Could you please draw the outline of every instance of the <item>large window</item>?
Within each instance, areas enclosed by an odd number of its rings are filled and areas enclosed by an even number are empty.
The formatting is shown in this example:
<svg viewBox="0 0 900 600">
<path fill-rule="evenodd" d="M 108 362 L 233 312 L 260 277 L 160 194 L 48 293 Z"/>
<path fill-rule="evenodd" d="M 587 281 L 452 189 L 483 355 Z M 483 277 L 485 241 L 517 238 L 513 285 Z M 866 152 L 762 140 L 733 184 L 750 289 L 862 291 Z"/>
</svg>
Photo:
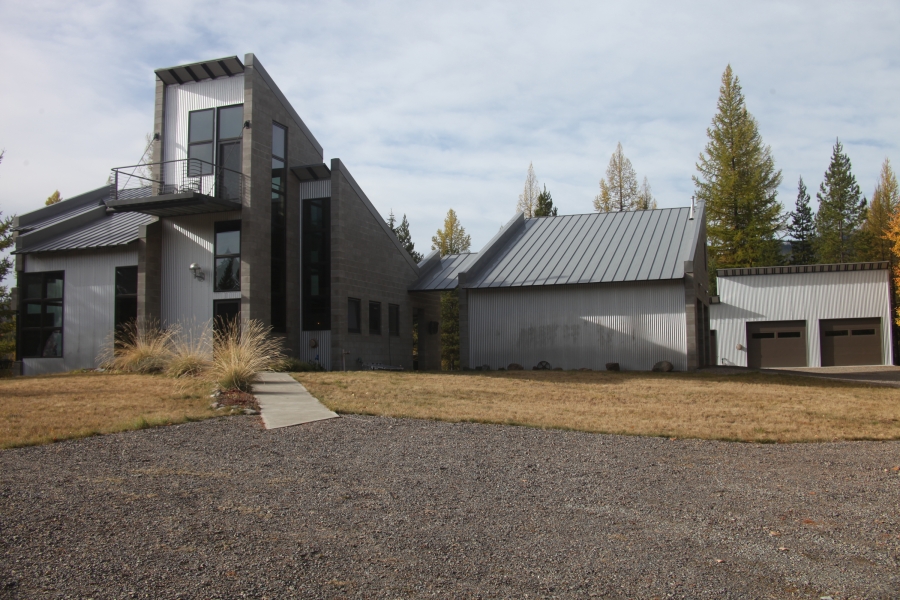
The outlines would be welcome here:
<svg viewBox="0 0 900 600">
<path fill-rule="evenodd" d="M 214 300 L 213 305 L 214 331 L 221 334 L 229 325 L 240 326 L 240 299 L 226 299 L 224 300 Z"/>
<path fill-rule="evenodd" d="M 126 267 L 116 267 L 115 272 L 115 328 L 117 332 L 137 319 L 137 283 L 138 275 L 136 266 L 128 266 Z"/>
<path fill-rule="evenodd" d="M 55 357 L 63 357 L 63 308 L 64 272 L 47 272 L 45 273 L 20 273 L 18 284 L 20 296 L 19 315 L 19 350 L 21 358 Z"/>
<path fill-rule="evenodd" d="M 354 298 L 348 298 L 348 333 L 361 333 L 361 300 Z"/>
<path fill-rule="evenodd" d="M 240 291 L 241 287 L 240 276 L 241 250 L 241 221 L 224 221 L 215 223 L 215 272 L 214 291 L 218 292 L 235 291 Z"/>
<path fill-rule="evenodd" d="M 287 128 L 273 121 L 272 130 L 272 167 L 271 190 L 271 309 L 272 327 L 277 331 L 284 331 L 286 327 L 286 250 L 286 194 Z"/>
<path fill-rule="evenodd" d="M 381 335 L 381 302 L 369 301 L 369 333 L 373 335 Z"/>
<path fill-rule="evenodd" d="M 330 199 L 303 200 L 302 231 L 302 315 L 303 329 L 308 331 L 323 330 L 330 330 L 331 301 L 330 284 Z"/>
<path fill-rule="evenodd" d="M 188 151 L 188 167 L 187 176 L 194 177 L 212 173 L 214 138 L 214 108 L 205 110 L 193 111 L 189 113 L 189 128 Z"/>
<path fill-rule="evenodd" d="M 217 194 L 220 198 L 229 199 L 241 199 L 241 193 L 242 148 L 243 118 L 243 104 L 234 106 L 222 107 L 218 109 L 218 125 L 217 132 L 218 136 L 217 159 L 218 174 L 217 183 Z"/>
<path fill-rule="evenodd" d="M 400 336 L 400 319 L 399 317 L 400 309 L 399 305 L 393 304 L 389 304 L 389 336 Z"/>
</svg>

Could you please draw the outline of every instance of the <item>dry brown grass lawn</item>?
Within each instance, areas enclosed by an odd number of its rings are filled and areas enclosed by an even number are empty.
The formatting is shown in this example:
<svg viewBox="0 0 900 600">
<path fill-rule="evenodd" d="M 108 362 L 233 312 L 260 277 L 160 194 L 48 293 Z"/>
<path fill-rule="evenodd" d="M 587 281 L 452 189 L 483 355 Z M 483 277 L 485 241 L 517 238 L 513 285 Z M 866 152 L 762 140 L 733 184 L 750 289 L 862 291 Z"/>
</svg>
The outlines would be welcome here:
<svg viewBox="0 0 900 600">
<path fill-rule="evenodd" d="M 207 418 L 216 415 L 209 407 L 209 384 L 198 380 L 168 378 L 160 376 L 125 374 L 84 373 L 0 379 L 0 448 L 31 445 L 104 433 L 130 430 Z"/>
<path fill-rule="evenodd" d="M 294 373 L 294 377 L 322 402 L 336 412 L 447 420 L 511 424 L 621 434 L 766 442 L 900 439 L 900 389 L 793 376 L 756 374 L 725 375 L 680 373 L 528 372 L 453 373 L 371 372 Z"/>
</svg>

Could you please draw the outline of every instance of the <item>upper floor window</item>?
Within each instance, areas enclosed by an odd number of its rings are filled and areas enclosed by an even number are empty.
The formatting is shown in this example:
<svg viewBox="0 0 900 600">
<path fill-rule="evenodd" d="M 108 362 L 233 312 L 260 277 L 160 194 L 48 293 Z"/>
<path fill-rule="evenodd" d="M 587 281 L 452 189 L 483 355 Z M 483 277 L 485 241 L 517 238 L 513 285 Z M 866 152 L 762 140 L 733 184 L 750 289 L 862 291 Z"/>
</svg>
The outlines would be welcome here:
<svg viewBox="0 0 900 600">
<path fill-rule="evenodd" d="M 212 167 L 214 151 L 214 109 L 208 109 L 189 112 L 189 128 L 188 151 L 188 176 L 193 177 L 212 173 Z"/>
<path fill-rule="evenodd" d="M 240 276 L 241 250 L 241 221 L 223 221 L 215 223 L 215 242 L 214 246 L 215 268 L 214 291 L 218 292 L 231 291 L 240 291 L 241 287 Z"/>
<path fill-rule="evenodd" d="M 188 156 L 189 160 L 187 175 L 191 177 L 212 174 L 214 163 L 239 173 L 241 169 L 241 141 L 243 130 L 243 104 L 193 111 L 189 112 L 188 138 Z"/>
<path fill-rule="evenodd" d="M 20 304 L 19 309 L 19 326 L 20 340 L 19 347 L 22 358 L 63 357 L 63 308 L 64 272 L 46 272 L 44 273 L 23 273 L 19 275 Z"/>
</svg>

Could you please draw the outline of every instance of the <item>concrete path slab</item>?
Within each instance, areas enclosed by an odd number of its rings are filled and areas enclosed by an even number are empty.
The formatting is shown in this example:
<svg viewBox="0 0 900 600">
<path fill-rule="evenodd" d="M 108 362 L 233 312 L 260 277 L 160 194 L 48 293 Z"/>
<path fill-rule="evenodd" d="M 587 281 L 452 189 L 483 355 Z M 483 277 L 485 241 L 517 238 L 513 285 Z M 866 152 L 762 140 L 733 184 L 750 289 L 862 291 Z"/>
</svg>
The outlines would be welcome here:
<svg viewBox="0 0 900 600">
<path fill-rule="evenodd" d="M 262 417 L 265 427 L 269 429 L 291 426 L 321 420 L 336 418 L 337 414 L 329 410 L 315 398 L 298 382 L 286 373 L 261 373 L 258 380 L 253 386 L 253 393 L 259 403 Z"/>
</svg>

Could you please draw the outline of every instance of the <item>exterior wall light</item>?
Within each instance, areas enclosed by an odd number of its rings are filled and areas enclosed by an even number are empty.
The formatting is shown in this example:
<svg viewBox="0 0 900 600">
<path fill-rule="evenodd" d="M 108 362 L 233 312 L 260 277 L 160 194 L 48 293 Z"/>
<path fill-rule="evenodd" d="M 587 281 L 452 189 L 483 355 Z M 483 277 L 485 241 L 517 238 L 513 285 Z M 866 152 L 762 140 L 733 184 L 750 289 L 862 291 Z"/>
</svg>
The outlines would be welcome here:
<svg viewBox="0 0 900 600">
<path fill-rule="evenodd" d="M 205 281 L 205 275 L 202 269 L 198 263 L 192 263 L 189 268 L 193 275 L 195 279 L 201 281 Z"/>
<path fill-rule="evenodd" d="M 243 125 L 244 129 L 250 129 L 251 127 L 251 122 L 250 120 L 246 120 Z"/>
</svg>

